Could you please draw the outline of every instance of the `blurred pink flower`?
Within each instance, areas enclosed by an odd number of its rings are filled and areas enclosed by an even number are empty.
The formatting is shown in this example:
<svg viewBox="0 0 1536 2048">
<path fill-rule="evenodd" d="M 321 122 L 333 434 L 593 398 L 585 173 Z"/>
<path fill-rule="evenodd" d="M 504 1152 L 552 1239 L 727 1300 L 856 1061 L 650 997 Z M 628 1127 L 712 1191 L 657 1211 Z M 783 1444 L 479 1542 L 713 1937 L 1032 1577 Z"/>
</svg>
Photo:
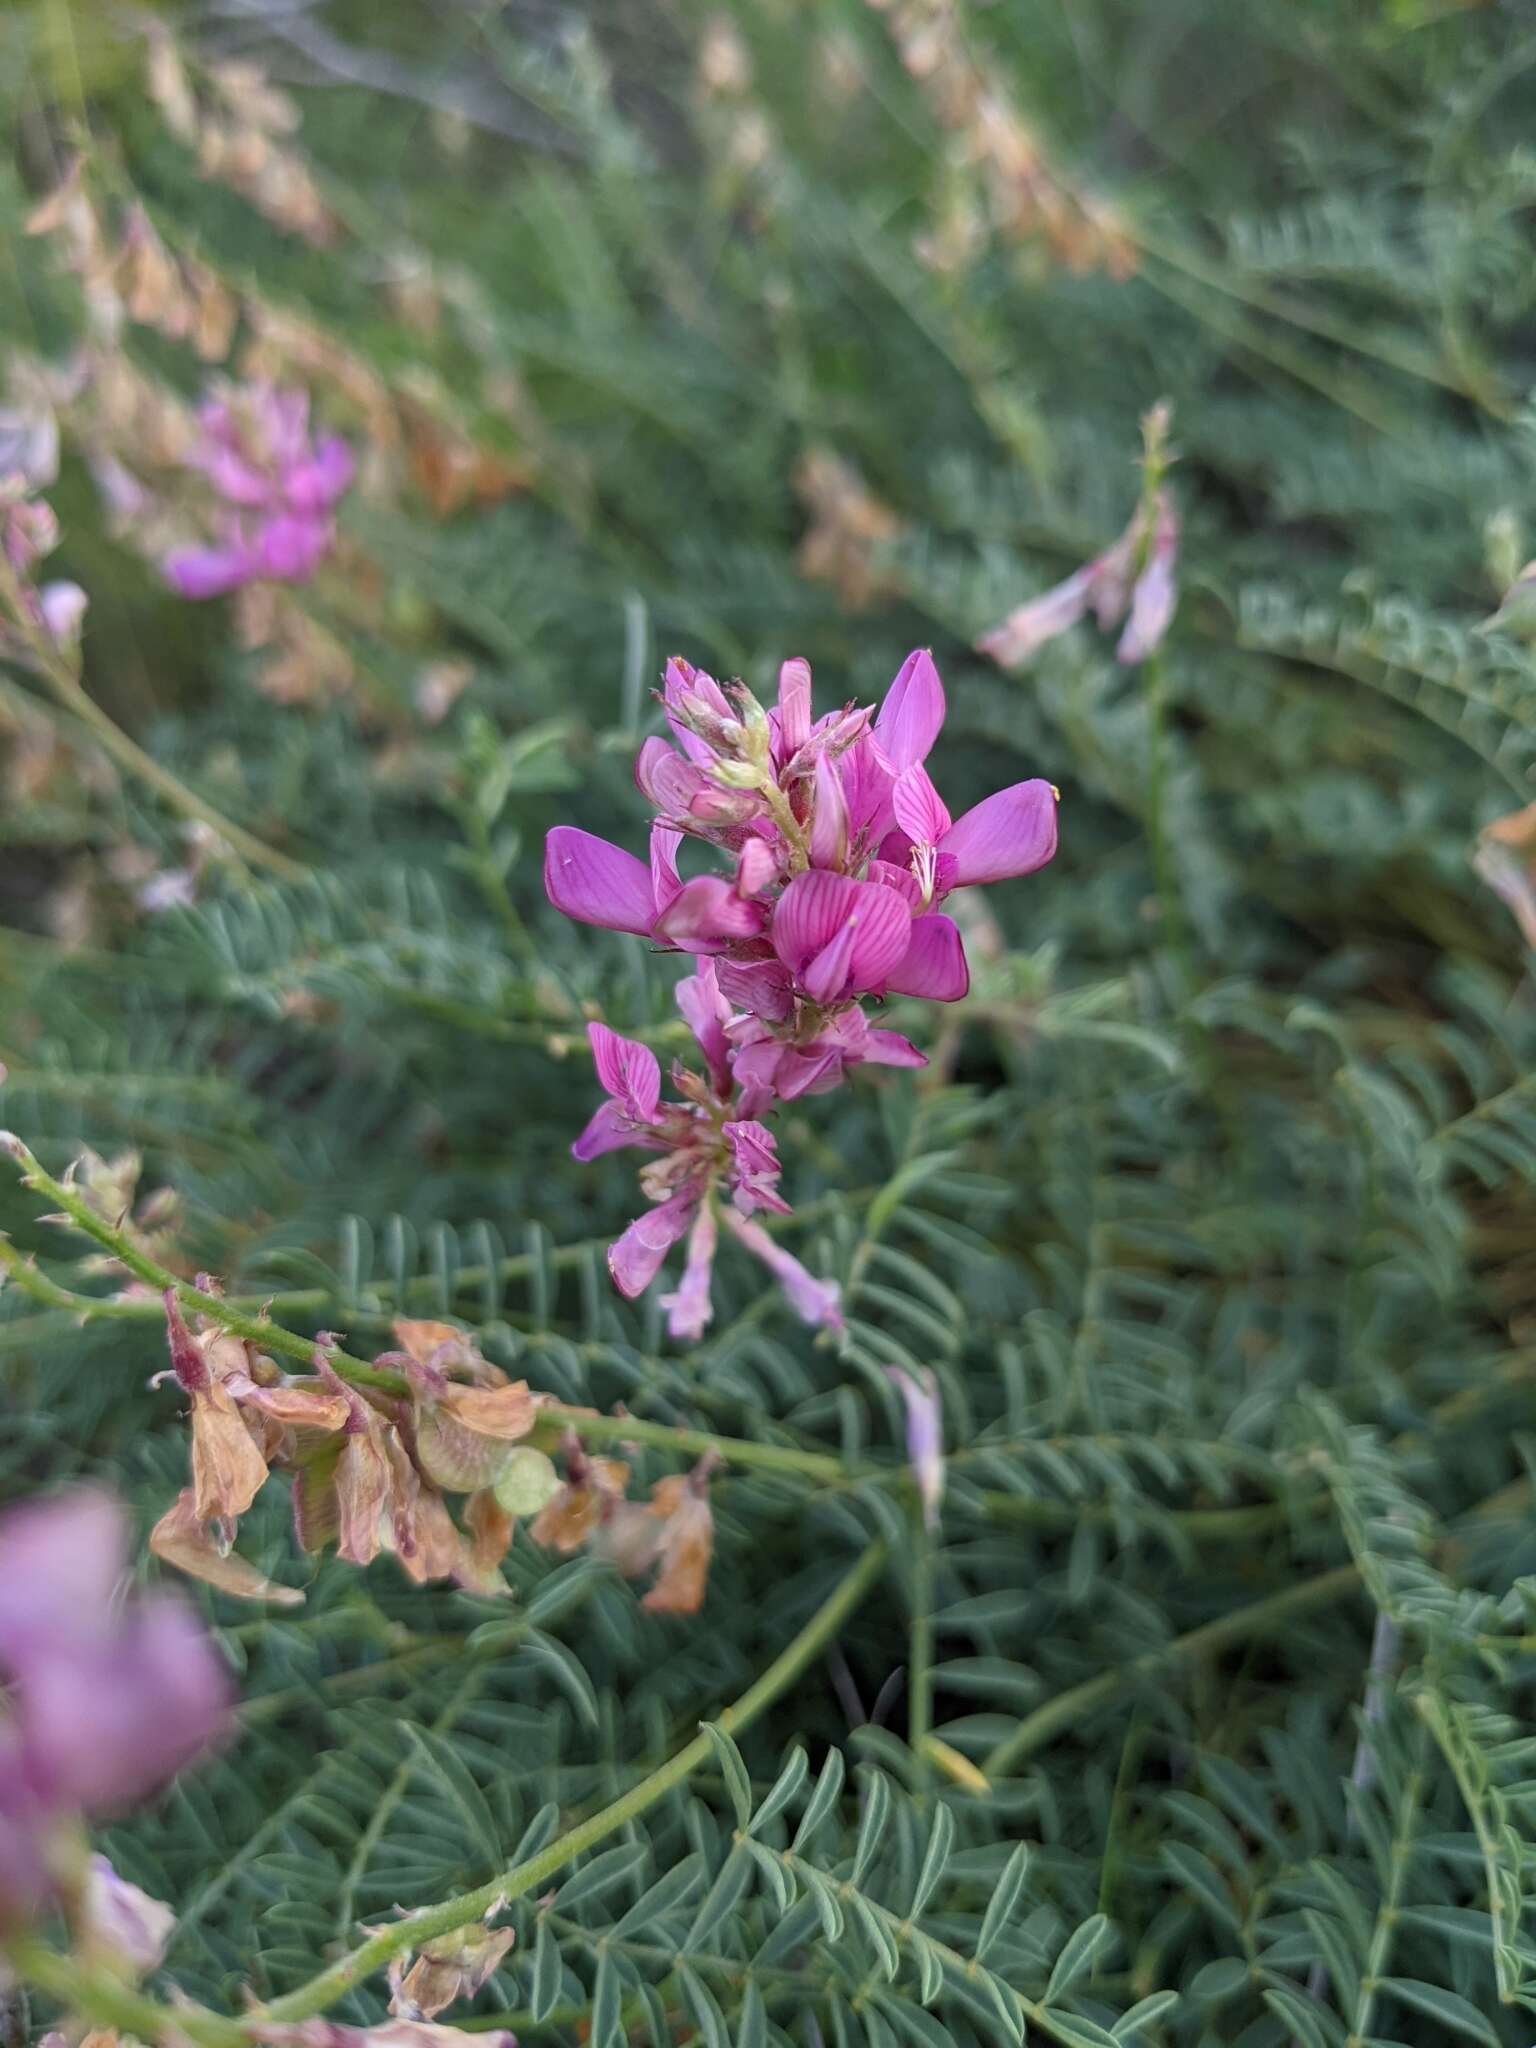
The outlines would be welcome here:
<svg viewBox="0 0 1536 2048">
<path fill-rule="evenodd" d="M 126 1515 L 110 1495 L 83 1488 L 47 1501 L 12 1509 L 0 1521 L 0 1670 L 10 1690 L 0 1734 L 0 1917 L 23 1918 L 42 1906 L 51 1888 L 53 1845 L 72 1820 L 112 1815 L 146 1799 L 219 1738 L 230 1722 L 230 1687 L 224 1667 L 194 1613 L 170 1593 L 119 1597 L 129 1541 Z"/>
<path fill-rule="evenodd" d="M 226 399 L 208 401 L 200 411 L 201 436 L 186 459 L 188 466 L 203 473 L 221 504 L 217 545 L 176 549 L 163 561 L 164 574 L 179 594 L 190 599 L 207 599 L 253 581 L 306 582 L 334 544 L 333 508 L 351 482 L 355 464 L 346 442 L 336 434 L 313 440 L 309 427 L 307 393 L 257 384 Z"/>
</svg>

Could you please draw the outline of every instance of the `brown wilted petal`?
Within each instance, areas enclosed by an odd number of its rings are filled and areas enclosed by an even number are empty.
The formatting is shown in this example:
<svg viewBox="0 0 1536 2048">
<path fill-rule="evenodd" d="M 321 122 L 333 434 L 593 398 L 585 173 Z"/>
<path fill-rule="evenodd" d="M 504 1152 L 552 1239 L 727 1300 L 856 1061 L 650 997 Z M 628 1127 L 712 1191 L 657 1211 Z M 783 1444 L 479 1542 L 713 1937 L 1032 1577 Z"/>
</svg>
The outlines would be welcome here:
<svg viewBox="0 0 1536 2048">
<path fill-rule="evenodd" d="M 221 1382 L 211 1379 L 206 1388 L 191 1395 L 192 1474 L 197 1513 L 201 1519 L 232 1525 L 249 1507 L 268 1476 L 268 1466 L 232 1396 Z"/>
<path fill-rule="evenodd" d="M 463 1515 L 470 1542 L 470 1552 L 476 1568 L 490 1572 L 498 1567 L 509 1549 L 515 1530 L 515 1517 L 502 1506 L 494 1492 L 488 1489 L 474 1492 L 464 1504 Z"/>
<path fill-rule="evenodd" d="M 512 1928 L 492 1930 L 479 1922 L 423 1944 L 413 1961 L 402 1955 L 392 1962 L 387 1975 L 391 1993 L 389 2010 L 396 2018 L 412 2021 L 431 2020 L 453 2003 L 476 1996 L 492 1975 L 516 1939 Z"/>
<path fill-rule="evenodd" d="M 706 1486 L 697 1473 L 665 1478 L 653 1485 L 650 1511 L 664 1519 L 660 1545 L 661 1565 L 656 1581 L 641 1603 L 650 1611 L 689 1614 L 697 1612 L 703 1602 L 713 1545 L 713 1524 Z"/>
<path fill-rule="evenodd" d="M 568 1555 L 584 1546 L 597 1524 L 602 1509 L 622 1499 L 630 1468 L 622 1461 L 581 1456 L 579 1462 L 568 1453 L 569 1478 L 530 1526 L 532 1540 Z"/>
<path fill-rule="evenodd" d="M 242 1407 L 252 1408 L 286 1428 L 306 1428 L 333 1433 L 344 1428 L 349 1418 L 349 1404 L 343 1396 L 286 1380 L 271 1386 L 259 1384 L 247 1372 L 231 1372 L 224 1381 L 225 1388 Z"/>
<path fill-rule="evenodd" d="M 378 1555 L 386 1540 L 385 1517 L 395 1493 L 394 1475 L 383 1441 L 383 1426 L 373 1422 L 348 1432 L 335 1468 L 336 1529 L 338 1555 L 350 1562 L 365 1566 Z"/>
<path fill-rule="evenodd" d="M 270 1581 L 237 1554 L 221 1552 L 211 1539 L 205 1525 L 199 1518 L 191 1489 L 185 1489 L 150 1532 L 149 1547 L 161 1560 L 233 1597 L 290 1606 L 304 1604 L 304 1592 Z"/>
</svg>

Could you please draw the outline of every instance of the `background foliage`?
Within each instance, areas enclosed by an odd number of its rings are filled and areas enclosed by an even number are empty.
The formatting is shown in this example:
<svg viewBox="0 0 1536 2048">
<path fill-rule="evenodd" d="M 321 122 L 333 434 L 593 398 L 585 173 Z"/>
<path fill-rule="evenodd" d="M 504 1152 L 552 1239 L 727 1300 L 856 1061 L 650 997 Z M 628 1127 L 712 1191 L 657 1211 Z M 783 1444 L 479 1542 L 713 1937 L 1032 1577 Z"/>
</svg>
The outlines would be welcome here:
<svg viewBox="0 0 1536 2048">
<path fill-rule="evenodd" d="M 19 678 L 7 685 L 0 1017 L 7 1118 L 56 1170 L 82 1148 L 143 1154 L 141 1191 L 174 1187 L 176 1261 L 366 1347 L 401 1302 L 472 1323 L 490 1355 L 562 1397 L 882 1467 L 838 1485 L 735 1469 L 716 1483 L 717 1562 L 700 1622 L 653 1618 L 603 1570 L 514 1548 L 512 1610 L 328 1563 L 292 1613 L 211 1603 L 249 1702 L 236 1748 L 109 1841 L 123 1871 L 181 1909 L 170 1976 L 216 2004 L 288 1990 L 365 1922 L 479 1881 L 659 1759 L 753 1678 L 879 1530 L 898 1556 L 838 1644 L 743 1741 L 749 1807 L 810 1764 L 741 1850 L 729 1756 L 515 1915 L 520 1940 L 477 2007 L 532 2039 L 993 2043 L 1029 2027 L 1063 2043 L 1526 2042 L 1536 1995 L 1531 1585 L 1533 1014 L 1521 936 L 1468 862 L 1478 828 L 1532 797 L 1536 667 L 1519 632 L 1478 632 L 1521 560 L 1533 486 L 1532 42 L 1519 8 L 1395 0 L 807 4 L 210 6 L 174 18 L 190 65 L 249 56 L 294 95 L 322 227 L 308 238 L 199 162 L 143 90 L 144 36 L 114 13 L 47 0 L 0 23 L 7 124 L 5 338 L 21 367 L 67 359 L 87 312 L 53 238 L 20 227 L 77 147 L 104 191 L 138 193 L 168 250 L 206 264 L 241 302 L 231 362 L 266 339 L 359 445 L 398 435 L 398 478 L 342 508 L 350 575 L 303 602 L 344 655 L 287 702 L 222 605 L 179 604 L 103 513 L 74 435 L 58 494 L 66 569 L 88 587 L 87 684 L 159 760 L 311 870 L 292 884 L 214 861 L 188 908 L 136 909 L 134 878 L 185 855 L 177 819 Z M 782 1140 L 801 1250 L 851 1291 L 847 1347 L 816 1342 L 733 1260 L 717 1328 L 685 1356 L 609 1292 L 600 1246 L 629 1213 L 630 1182 L 567 1158 L 594 1096 L 580 1012 L 666 1037 L 673 963 L 566 926 L 541 901 L 541 834 L 566 817 L 639 843 L 629 764 L 667 651 L 765 686 L 783 654 L 809 655 L 825 702 L 875 694 L 916 643 L 932 643 L 951 697 L 941 768 L 955 805 L 1035 771 L 1061 786 L 1062 855 L 1040 878 L 991 891 L 977 991 L 958 1013 L 908 1018 L 937 1057 L 928 1077 L 886 1076 L 792 1110 Z M 152 1320 L 78 1324 L 9 1290 L 0 1301 L 7 1490 L 108 1473 L 151 1520 L 182 1480 L 185 1440 Z M 977 633 L 1118 533 L 1133 503 L 1137 414 L 1162 395 L 1174 404 L 1185 591 L 1164 665 L 1128 672 L 1083 628 L 1010 677 L 967 649 Z M 953 1461 L 932 1580 L 904 1533 L 899 1410 L 882 1365 L 938 1371 Z M 113 347 L 156 388 L 190 399 L 208 372 L 192 350 L 129 318 Z M 303 1576 L 274 1487 L 241 1542 L 277 1578 Z M 7 1189 L 4 1224 L 64 1278 L 80 1251 Z M 910 1738 L 930 1660 L 934 1731 L 987 1782 Z M 442 718 L 423 676 L 463 688 Z M 373 1983 L 339 2017 L 383 2010 Z"/>
</svg>

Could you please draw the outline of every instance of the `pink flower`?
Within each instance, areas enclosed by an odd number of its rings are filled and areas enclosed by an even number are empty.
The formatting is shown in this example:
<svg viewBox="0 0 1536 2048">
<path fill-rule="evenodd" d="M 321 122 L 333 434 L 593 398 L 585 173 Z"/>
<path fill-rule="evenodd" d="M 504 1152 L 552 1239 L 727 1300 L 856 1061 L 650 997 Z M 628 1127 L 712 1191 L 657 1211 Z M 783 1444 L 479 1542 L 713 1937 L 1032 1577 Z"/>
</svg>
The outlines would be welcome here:
<svg viewBox="0 0 1536 2048">
<path fill-rule="evenodd" d="M 609 1270 L 618 1290 L 632 1300 L 654 1283 L 672 1249 L 686 1237 L 688 1247 L 682 1283 L 662 1298 L 672 1335 L 691 1341 L 701 1336 L 711 1318 L 710 1285 L 718 1236 L 717 1195 L 729 1196 L 731 1217 L 744 1217 L 762 1209 L 787 1214 L 790 1206 L 778 1192 L 779 1164 L 773 1133 L 747 1111 L 760 1090 L 749 1079 L 738 1087 L 729 1032 L 737 1024 L 720 994 L 713 963 L 706 960 L 677 987 L 678 1005 L 700 1042 L 709 1070 L 707 1080 L 674 1067 L 673 1081 L 682 1100 L 663 1099 L 659 1061 L 649 1048 L 596 1022 L 589 1024 L 589 1041 L 606 1098 L 571 1149 L 583 1161 L 622 1147 L 637 1147 L 662 1155 L 642 1171 L 641 1184 L 652 1205 L 635 1218 L 608 1250 Z M 797 1309 L 813 1299 L 833 1306 L 814 1320 L 834 1321 L 837 1289 L 829 1283 L 815 1283 L 791 1260 L 795 1286 L 785 1285 Z"/>
<path fill-rule="evenodd" d="M 766 711 L 741 683 L 724 684 L 677 657 L 667 662 L 660 699 L 674 740 L 647 739 L 636 764 L 637 782 L 655 806 L 649 864 L 590 832 L 562 825 L 547 835 L 544 878 L 550 902 L 573 919 L 706 957 L 677 996 L 706 1060 L 707 1079 L 673 1072 L 683 1103 L 662 1102 L 656 1056 L 594 1025 L 591 1042 L 607 1097 L 572 1148 L 583 1160 L 629 1146 L 662 1154 L 640 1176 L 652 1204 L 610 1249 L 610 1271 L 624 1294 L 640 1294 L 684 1236 L 690 1241 L 683 1283 L 665 1298 L 674 1335 L 697 1336 L 708 1321 L 708 1283 L 718 1235 L 712 1207 L 717 1192 L 731 1198 L 723 1218 L 735 1237 L 772 1269 L 807 1320 L 840 1325 L 836 1289 L 812 1277 L 747 1217 L 760 1207 L 783 1211 L 777 1154 L 765 1121 L 776 1104 L 836 1088 L 855 1065 L 923 1066 L 925 1056 L 905 1037 L 872 1024 L 864 1002 L 896 994 L 949 1002 L 965 996 L 970 977 L 959 927 L 937 907 L 954 888 L 1028 875 L 1050 860 L 1056 849 L 1056 791 L 1041 779 L 1017 783 L 953 819 L 925 766 L 945 720 L 944 688 L 930 653 L 916 649 L 902 665 L 877 712 L 851 703 L 815 718 L 809 664 L 794 658 L 780 667 L 777 705 Z M 684 836 L 716 849 L 724 866 L 683 881 L 677 859 Z"/>
<path fill-rule="evenodd" d="M 193 600 L 213 597 L 245 583 L 262 581 L 307 582 L 335 541 L 332 510 L 351 482 L 354 466 L 348 444 L 335 434 L 313 441 L 309 430 L 307 393 L 256 385 L 227 399 L 205 403 L 200 415 L 201 437 L 187 458 L 188 466 L 204 474 L 222 506 L 218 544 L 174 550 L 163 563 L 164 573 L 178 593 Z"/>
<path fill-rule="evenodd" d="M 0 1731 L 0 1914 L 17 1919 L 37 1910 L 50 1890 L 52 1843 L 72 1820 L 116 1814 L 150 1796 L 216 1740 L 228 1727 L 230 1703 L 227 1673 L 192 1611 L 171 1594 L 118 1598 L 129 1541 L 126 1518 L 110 1495 L 84 1488 L 52 1500 L 11 1510 L 0 1522 L 0 1667 L 11 1692 Z"/>
<path fill-rule="evenodd" d="M 886 1367 L 886 1373 L 901 1393 L 907 1412 L 906 1438 L 908 1459 L 916 1480 L 927 1528 L 936 1529 L 945 1482 L 945 1471 L 942 1447 L 942 1418 L 936 1377 L 931 1369 L 923 1368 L 918 1376 L 900 1367 Z"/>
<path fill-rule="evenodd" d="M 1127 527 L 1112 546 L 1044 594 L 1021 605 L 974 644 L 1006 669 L 1022 666 L 1043 644 L 1070 628 L 1092 610 L 1102 631 L 1127 619 L 1116 649 L 1117 660 L 1128 665 L 1142 662 L 1160 646 L 1172 620 L 1177 598 L 1176 572 L 1180 525 L 1173 502 L 1160 480 L 1170 459 L 1165 445 L 1170 415 L 1165 405 L 1154 406 L 1142 421 L 1145 442 L 1143 498 Z"/>
</svg>

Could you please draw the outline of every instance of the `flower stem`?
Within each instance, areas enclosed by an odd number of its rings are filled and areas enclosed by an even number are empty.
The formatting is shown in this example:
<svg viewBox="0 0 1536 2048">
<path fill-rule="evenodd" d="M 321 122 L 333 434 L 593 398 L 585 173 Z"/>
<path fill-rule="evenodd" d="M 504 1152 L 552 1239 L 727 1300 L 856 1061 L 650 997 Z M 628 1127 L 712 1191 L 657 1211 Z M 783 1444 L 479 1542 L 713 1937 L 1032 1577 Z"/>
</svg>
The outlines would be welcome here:
<svg viewBox="0 0 1536 2048">
<path fill-rule="evenodd" d="M 681 1783 L 714 1753 L 709 1735 L 702 1732 L 641 1782 L 538 1853 L 471 1890 L 388 1927 L 267 2008 L 266 2019 L 282 2023 L 298 2021 L 321 2012 L 402 1951 L 481 1918 L 497 1901 L 513 1899 L 537 1888 L 574 1859 L 627 1825 Z M 715 1725 L 731 1735 L 744 1729 L 793 1684 L 856 1609 L 883 1569 L 888 1551 L 878 1539 L 868 1547 L 825 1602 L 746 1693 L 720 1713 Z"/>
<path fill-rule="evenodd" d="M 62 708 L 86 726 L 105 751 L 125 769 L 150 786 L 175 809 L 209 827 L 249 866 L 265 869 L 287 881 L 303 881 L 310 871 L 301 863 L 281 853 L 230 820 L 140 747 L 91 697 L 68 662 L 61 657 L 46 631 L 33 622 L 26 600 L 27 595 L 16 572 L 0 556 L 0 597 L 13 625 L 25 638 L 30 665 L 38 673 Z"/>
<path fill-rule="evenodd" d="M 919 1787 L 926 1785 L 930 1772 L 926 1746 L 932 1723 L 932 1676 L 934 1641 L 934 1538 L 924 1515 L 922 1503 L 914 1495 L 910 1513 L 911 1569 L 911 1612 L 909 1630 L 908 1686 L 908 1745 L 917 1764 Z"/>
</svg>

